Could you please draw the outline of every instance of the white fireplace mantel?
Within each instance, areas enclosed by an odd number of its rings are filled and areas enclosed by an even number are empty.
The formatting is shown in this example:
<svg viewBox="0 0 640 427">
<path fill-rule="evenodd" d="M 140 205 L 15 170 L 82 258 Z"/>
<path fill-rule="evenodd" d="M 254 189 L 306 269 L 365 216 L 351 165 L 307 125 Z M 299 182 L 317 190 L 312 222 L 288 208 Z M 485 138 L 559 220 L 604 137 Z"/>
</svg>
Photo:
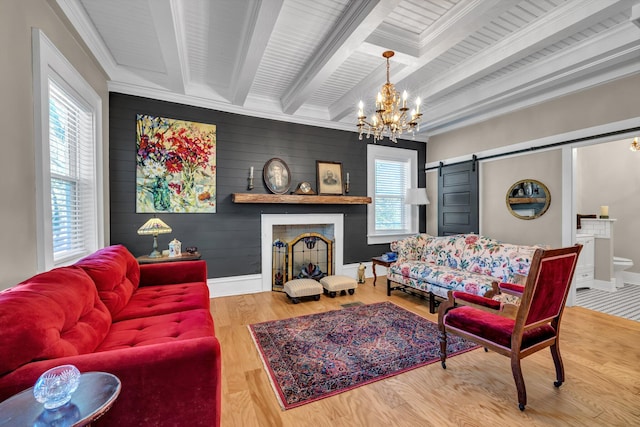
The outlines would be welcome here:
<svg viewBox="0 0 640 427">
<path fill-rule="evenodd" d="M 326 214 L 261 214 L 261 231 L 262 291 L 270 291 L 272 288 L 271 278 L 272 262 L 273 227 L 280 225 L 305 225 L 310 224 L 317 225 L 328 224 L 333 225 L 335 242 L 334 245 L 334 274 L 338 275 L 342 274 L 343 266 L 343 256 L 344 214 Z"/>
</svg>

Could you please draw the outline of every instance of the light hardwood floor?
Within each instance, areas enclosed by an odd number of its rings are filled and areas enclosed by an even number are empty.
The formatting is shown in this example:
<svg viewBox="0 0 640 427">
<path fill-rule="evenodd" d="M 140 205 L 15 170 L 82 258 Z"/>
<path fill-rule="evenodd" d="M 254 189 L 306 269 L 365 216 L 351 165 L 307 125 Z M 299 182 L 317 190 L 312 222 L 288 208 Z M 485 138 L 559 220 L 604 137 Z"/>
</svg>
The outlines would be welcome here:
<svg viewBox="0 0 640 427">
<path fill-rule="evenodd" d="M 479 349 L 448 359 L 446 371 L 436 363 L 328 398 L 286 411 L 280 409 L 258 353 L 247 329 L 249 324 L 337 309 L 349 302 L 371 303 L 388 300 L 426 318 L 437 321 L 437 315 L 429 313 L 427 301 L 399 292 L 386 296 L 386 279 L 380 276 L 376 287 L 372 287 L 372 278 L 359 287 L 353 296 L 339 296 L 333 299 L 324 296 L 318 301 L 305 301 L 294 306 L 282 293 L 271 292 L 211 299 L 211 309 L 214 317 L 216 333 L 221 342 L 223 359 L 222 400 L 222 426 L 413 426 L 640 426 L 640 322 L 622 319 L 577 307 L 569 307 L 565 310 L 561 333 L 561 352 L 565 365 L 566 381 L 559 389 L 554 388 L 555 373 L 549 350 L 544 350 L 524 359 L 522 364 L 529 399 L 525 412 L 518 410 L 516 390 L 508 358 Z"/>
</svg>

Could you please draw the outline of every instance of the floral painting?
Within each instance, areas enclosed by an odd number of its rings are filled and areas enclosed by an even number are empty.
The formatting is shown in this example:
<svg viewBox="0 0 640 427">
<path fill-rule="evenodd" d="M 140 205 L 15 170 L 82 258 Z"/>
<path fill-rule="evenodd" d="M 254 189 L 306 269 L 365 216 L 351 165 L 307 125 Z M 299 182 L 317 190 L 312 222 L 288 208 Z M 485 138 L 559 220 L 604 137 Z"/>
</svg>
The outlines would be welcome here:
<svg viewBox="0 0 640 427">
<path fill-rule="evenodd" d="M 174 212 L 197 213 L 216 213 L 216 125 L 170 119 L 138 114 L 137 119 L 136 206 L 136 213 Z"/>
</svg>

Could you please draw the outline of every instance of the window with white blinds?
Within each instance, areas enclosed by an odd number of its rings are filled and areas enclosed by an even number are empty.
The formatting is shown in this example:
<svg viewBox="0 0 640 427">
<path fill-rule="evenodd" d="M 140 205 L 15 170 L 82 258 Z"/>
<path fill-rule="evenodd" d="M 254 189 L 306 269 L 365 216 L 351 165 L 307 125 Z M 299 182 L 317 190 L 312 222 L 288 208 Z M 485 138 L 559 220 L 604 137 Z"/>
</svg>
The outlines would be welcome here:
<svg viewBox="0 0 640 427">
<path fill-rule="evenodd" d="M 54 264 L 89 252 L 96 245 L 92 230 L 92 220 L 95 216 L 95 182 L 93 174 L 95 168 L 94 147 L 92 135 L 93 126 L 91 113 L 85 109 L 83 105 L 63 90 L 54 80 L 49 79 L 49 149 L 51 212 L 51 221 Z"/>
<path fill-rule="evenodd" d="M 416 187 L 417 181 L 417 151 L 373 145 L 369 145 L 367 153 L 368 161 L 368 194 L 372 199 L 372 204 L 368 206 L 368 243 L 372 244 L 389 242 L 417 232 L 417 209 L 410 205 L 405 205 L 405 196 L 407 188 Z"/>
<path fill-rule="evenodd" d="M 42 271 L 71 263 L 93 252 L 104 244 L 103 220 L 101 149 L 101 131 L 102 99 L 39 29 L 33 29 L 34 99 L 36 154 L 36 198 L 38 270 Z"/>
<path fill-rule="evenodd" d="M 375 159 L 375 195 L 374 199 L 375 217 L 375 231 L 389 231 L 402 232 L 406 229 L 408 209 L 405 209 L 404 199 L 406 190 L 409 186 L 408 178 L 409 176 L 409 166 L 408 162 L 393 160 Z"/>
</svg>

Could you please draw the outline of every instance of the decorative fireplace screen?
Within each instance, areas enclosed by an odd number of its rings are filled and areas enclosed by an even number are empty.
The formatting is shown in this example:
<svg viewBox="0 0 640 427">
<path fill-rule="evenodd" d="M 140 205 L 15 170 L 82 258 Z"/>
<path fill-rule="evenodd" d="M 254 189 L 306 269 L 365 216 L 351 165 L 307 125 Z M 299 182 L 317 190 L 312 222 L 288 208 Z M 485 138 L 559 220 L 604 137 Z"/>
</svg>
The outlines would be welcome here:
<svg viewBox="0 0 640 427">
<path fill-rule="evenodd" d="M 272 245 L 273 254 L 272 259 L 272 290 L 282 292 L 286 282 L 295 278 L 309 278 L 318 280 L 325 276 L 333 274 L 333 240 L 315 232 L 311 232 L 298 235 L 288 243 L 279 239 L 275 240 Z"/>
</svg>

